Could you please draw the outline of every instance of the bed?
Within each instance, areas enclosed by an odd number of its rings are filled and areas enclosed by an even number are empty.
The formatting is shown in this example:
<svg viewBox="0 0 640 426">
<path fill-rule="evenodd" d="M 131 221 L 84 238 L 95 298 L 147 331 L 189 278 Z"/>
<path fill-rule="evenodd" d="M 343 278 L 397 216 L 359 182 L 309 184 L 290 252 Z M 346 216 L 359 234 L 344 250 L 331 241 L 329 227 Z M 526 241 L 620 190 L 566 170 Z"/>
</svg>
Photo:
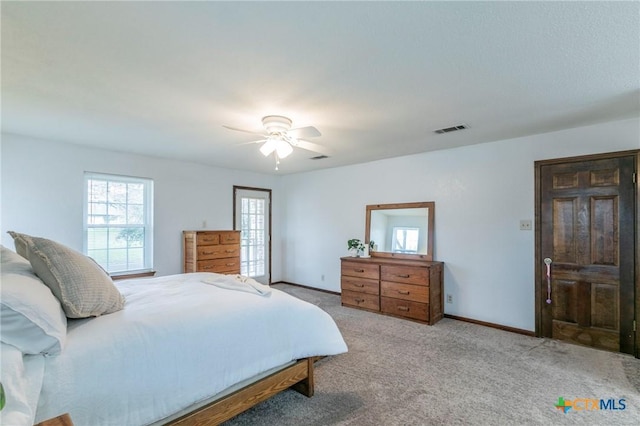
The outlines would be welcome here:
<svg viewBox="0 0 640 426">
<path fill-rule="evenodd" d="M 46 342 L 30 348 L 32 341 L 23 342 L 25 333 L 16 337 L 12 323 L 6 318 L 7 306 L 15 298 L 10 283 L 16 280 L 35 279 L 32 288 L 43 293 L 49 289 L 32 272 L 37 266 L 3 247 L 2 252 L 2 326 L 2 379 L 7 395 L 7 406 L 0 413 L 0 424 L 29 425 L 68 413 L 76 426 L 98 425 L 218 424 L 282 390 L 293 387 L 310 397 L 313 393 L 313 364 L 317 357 L 344 353 L 347 347 L 335 323 L 328 314 L 317 307 L 273 288 L 260 288 L 245 278 L 208 273 L 196 273 L 118 281 L 113 284 L 124 301 L 122 309 L 95 317 L 71 319 L 60 302 L 61 316 L 52 308 L 48 319 L 54 326 L 44 331 L 48 340 L 39 335 L 34 338 Z M 56 289 L 52 288 L 53 299 L 67 300 L 64 294 L 55 297 Z M 60 332 L 58 323 L 64 323 L 64 335 Z"/>
</svg>

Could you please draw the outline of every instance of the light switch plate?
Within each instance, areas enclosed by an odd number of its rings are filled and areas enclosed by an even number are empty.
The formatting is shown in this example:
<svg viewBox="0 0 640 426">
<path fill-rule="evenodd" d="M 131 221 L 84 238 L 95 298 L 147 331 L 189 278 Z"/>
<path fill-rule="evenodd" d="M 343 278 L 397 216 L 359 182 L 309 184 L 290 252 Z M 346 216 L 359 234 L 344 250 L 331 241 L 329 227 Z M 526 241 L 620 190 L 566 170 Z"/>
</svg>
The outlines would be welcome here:
<svg viewBox="0 0 640 426">
<path fill-rule="evenodd" d="M 530 220 L 520 220 L 520 230 L 532 230 L 532 221 Z"/>
</svg>

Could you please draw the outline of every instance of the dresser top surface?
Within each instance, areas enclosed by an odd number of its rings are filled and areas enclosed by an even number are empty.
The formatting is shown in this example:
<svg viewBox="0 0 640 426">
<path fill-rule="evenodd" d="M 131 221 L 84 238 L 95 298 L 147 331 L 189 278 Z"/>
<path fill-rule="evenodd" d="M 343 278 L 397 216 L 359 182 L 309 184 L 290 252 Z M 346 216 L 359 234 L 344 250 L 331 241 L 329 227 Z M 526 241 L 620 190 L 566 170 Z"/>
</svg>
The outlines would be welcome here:
<svg viewBox="0 0 640 426">
<path fill-rule="evenodd" d="M 344 257 L 340 257 L 342 261 L 365 263 L 384 264 L 395 265 L 418 266 L 422 266 L 422 267 L 434 265 L 443 265 L 443 262 L 437 261 L 418 260 L 408 259 L 399 259 L 380 257 L 375 257 L 375 256 L 366 258 L 364 257 L 355 257 L 348 256 Z"/>
</svg>

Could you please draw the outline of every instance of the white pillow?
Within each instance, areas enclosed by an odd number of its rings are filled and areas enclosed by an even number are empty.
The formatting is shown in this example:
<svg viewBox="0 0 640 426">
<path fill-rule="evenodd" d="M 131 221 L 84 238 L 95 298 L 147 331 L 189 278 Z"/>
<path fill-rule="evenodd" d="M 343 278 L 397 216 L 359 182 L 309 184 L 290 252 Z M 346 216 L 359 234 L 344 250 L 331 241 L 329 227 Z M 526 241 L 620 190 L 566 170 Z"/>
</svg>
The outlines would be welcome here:
<svg viewBox="0 0 640 426">
<path fill-rule="evenodd" d="M 109 275 L 92 259 L 68 247 L 48 239 L 13 233 L 15 239 L 22 239 L 26 244 L 30 263 L 35 273 L 51 290 L 60 302 L 65 313 L 68 318 L 83 318 L 112 313 L 121 310 L 124 306 L 125 300 L 113 283 Z"/>
<path fill-rule="evenodd" d="M 1 246 L 1 278 L 0 315 L 0 340 L 17 348 L 24 354 L 38 354 L 42 353 L 52 355 L 60 353 L 65 343 L 67 321 L 59 302 L 48 287 L 35 275 L 28 261 L 5 247 Z"/>
</svg>

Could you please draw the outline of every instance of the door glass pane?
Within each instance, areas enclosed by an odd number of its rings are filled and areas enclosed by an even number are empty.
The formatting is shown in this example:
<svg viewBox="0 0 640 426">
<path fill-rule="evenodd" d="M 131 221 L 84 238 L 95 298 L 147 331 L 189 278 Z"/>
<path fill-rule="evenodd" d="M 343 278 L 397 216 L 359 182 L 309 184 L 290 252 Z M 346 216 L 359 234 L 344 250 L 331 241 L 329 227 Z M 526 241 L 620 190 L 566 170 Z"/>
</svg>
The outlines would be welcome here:
<svg viewBox="0 0 640 426">
<path fill-rule="evenodd" d="M 266 238 L 265 233 L 265 222 L 266 200 L 258 198 L 243 197 L 241 201 L 242 210 L 241 213 L 241 245 L 242 249 L 241 264 L 241 274 L 252 277 L 265 275 L 265 266 L 266 258 L 264 250 L 264 246 Z"/>
</svg>

